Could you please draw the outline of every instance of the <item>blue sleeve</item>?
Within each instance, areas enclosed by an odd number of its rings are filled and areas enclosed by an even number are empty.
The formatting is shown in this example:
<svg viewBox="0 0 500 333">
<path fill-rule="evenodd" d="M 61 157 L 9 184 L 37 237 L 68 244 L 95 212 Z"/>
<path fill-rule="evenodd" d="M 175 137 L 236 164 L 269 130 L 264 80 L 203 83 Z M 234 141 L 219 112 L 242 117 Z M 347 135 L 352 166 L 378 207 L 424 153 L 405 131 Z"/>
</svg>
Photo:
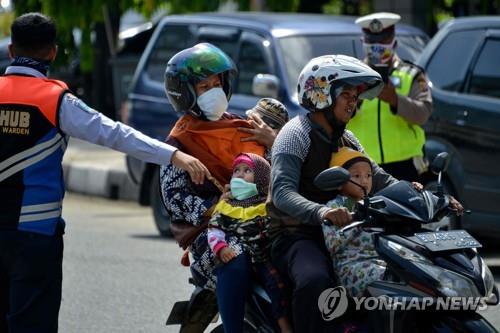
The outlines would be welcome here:
<svg viewBox="0 0 500 333">
<path fill-rule="evenodd" d="M 161 195 L 164 203 L 173 220 L 184 220 L 194 225 L 199 225 L 202 221 L 203 214 L 214 204 L 215 200 L 210 199 L 206 200 L 198 196 L 191 190 L 190 179 L 188 173 L 172 165 L 167 166 L 162 166 L 160 169 L 160 181 Z"/>
<path fill-rule="evenodd" d="M 83 101 L 71 94 L 66 94 L 63 98 L 59 112 L 59 127 L 65 134 L 96 144 L 108 147 L 127 154 L 144 161 L 161 165 L 169 165 L 172 157 L 177 148 L 171 146 L 149 137 L 138 131 L 122 123 L 114 121 L 86 105 Z"/>
</svg>

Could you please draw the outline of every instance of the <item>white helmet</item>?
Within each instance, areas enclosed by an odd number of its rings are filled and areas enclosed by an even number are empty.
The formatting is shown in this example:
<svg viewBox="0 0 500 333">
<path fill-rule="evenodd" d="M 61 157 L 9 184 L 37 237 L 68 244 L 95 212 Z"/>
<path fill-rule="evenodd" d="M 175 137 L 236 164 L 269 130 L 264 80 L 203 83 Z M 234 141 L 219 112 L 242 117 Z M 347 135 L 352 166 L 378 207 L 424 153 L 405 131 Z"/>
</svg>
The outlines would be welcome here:
<svg viewBox="0 0 500 333">
<path fill-rule="evenodd" d="M 335 98 L 344 86 L 351 86 L 358 87 L 360 93 L 359 98 L 364 99 L 371 99 L 378 96 L 383 87 L 383 82 L 381 76 L 367 65 L 359 60 L 355 58 L 343 55 L 325 55 L 310 60 L 301 71 L 298 81 L 298 98 L 300 105 L 312 112 L 325 110 L 330 107 L 335 103 Z"/>
</svg>

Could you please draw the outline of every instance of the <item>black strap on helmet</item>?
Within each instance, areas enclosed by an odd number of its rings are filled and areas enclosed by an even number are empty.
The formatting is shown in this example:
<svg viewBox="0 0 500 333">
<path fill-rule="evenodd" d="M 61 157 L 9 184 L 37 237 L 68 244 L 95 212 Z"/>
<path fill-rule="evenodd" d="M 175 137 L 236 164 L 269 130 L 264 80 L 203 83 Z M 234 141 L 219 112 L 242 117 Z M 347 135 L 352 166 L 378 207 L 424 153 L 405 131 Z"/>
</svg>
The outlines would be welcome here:
<svg viewBox="0 0 500 333">
<path fill-rule="evenodd" d="M 332 129 L 331 146 L 331 151 L 334 152 L 338 151 L 339 143 L 340 139 L 343 135 L 347 124 L 340 122 L 335 116 L 333 111 L 333 107 L 320 111 L 323 112 L 323 113 L 325 117 Z"/>
</svg>

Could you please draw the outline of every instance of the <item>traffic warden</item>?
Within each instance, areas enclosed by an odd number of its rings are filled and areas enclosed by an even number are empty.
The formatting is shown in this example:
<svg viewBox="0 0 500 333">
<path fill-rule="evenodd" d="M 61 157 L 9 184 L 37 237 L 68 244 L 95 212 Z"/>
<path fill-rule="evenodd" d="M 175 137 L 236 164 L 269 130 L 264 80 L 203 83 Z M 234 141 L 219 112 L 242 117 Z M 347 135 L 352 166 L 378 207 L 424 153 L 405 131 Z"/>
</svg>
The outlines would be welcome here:
<svg viewBox="0 0 500 333">
<path fill-rule="evenodd" d="M 195 183 L 202 183 L 209 170 L 197 159 L 179 151 L 173 147 L 149 137 L 125 125 L 111 120 L 89 107 L 82 101 L 69 92 L 67 85 L 63 82 L 47 78 L 47 72 L 57 53 L 55 24 L 50 18 L 38 13 L 29 13 L 16 18 L 11 27 L 11 41 L 9 53 L 13 61 L 0 78 L 0 332 L 21 333 L 52 333 L 58 330 L 58 315 L 61 299 L 64 220 L 61 215 L 64 192 L 62 161 L 69 136 L 106 146 L 149 162 L 164 165 L 172 164 L 187 171 Z"/>
<path fill-rule="evenodd" d="M 349 123 L 347 128 L 355 134 L 370 157 L 374 160 L 387 172 L 396 178 L 411 181 L 419 181 L 419 177 L 426 169 L 423 150 L 425 139 L 424 131 L 421 126 L 427 121 L 432 111 L 432 100 L 427 78 L 423 70 L 410 62 L 400 59 L 395 51 L 397 46 L 397 39 L 395 35 L 395 25 L 400 19 L 399 14 L 380 12 L 358 18 L 355 22 L 363 29 L 363 44 L 366 56 L 365 62 L 380 73 L 385 83 L 385 87 L 376 99 L 363 101 L 360 108 Z"/>
</svg>

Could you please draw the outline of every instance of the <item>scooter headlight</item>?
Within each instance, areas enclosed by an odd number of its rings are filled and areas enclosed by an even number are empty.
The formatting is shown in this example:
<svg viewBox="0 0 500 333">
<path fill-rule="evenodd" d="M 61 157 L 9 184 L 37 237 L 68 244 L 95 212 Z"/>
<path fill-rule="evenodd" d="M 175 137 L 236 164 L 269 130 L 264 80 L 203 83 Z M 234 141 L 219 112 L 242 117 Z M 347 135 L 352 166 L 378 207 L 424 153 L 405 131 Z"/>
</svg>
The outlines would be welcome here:
<svg viewBox="0 0 500 333">
<path fill-rule="evenodd" d="M 444 296 L 453 297 L 457 296 L 462 297 L 480 297 L 479 292 L 471 280 L 453 272 L 435 265 L 432 261 L 412 250 L 411 250 L 404 246 L 386 239 L 381 239 L 382 244 L 389 248 L 396 253 L 405 259 L 410 261 L 440 284 L 436 287 Z"/>
<path fill-rule="evenodd" d="M 438 282 L 437 288 L 444 296 L 451 297 L 482 297 L 473 282 L 469 279 L 453 272 L 437 266 L 433 266 L 422 263 L 415 263 L 416 266 L 429 275 Z"/>
<path fill-rule="evenodd" d="M 481 262 L 482 270 L 481 274 L 484 282 L 485 288 L 486 293 L 485 296 L 488 297 L 492 294 L 495 283 L 493 275 L 489 268 L 482 258 L 481 257 Z"/>
</svg>

